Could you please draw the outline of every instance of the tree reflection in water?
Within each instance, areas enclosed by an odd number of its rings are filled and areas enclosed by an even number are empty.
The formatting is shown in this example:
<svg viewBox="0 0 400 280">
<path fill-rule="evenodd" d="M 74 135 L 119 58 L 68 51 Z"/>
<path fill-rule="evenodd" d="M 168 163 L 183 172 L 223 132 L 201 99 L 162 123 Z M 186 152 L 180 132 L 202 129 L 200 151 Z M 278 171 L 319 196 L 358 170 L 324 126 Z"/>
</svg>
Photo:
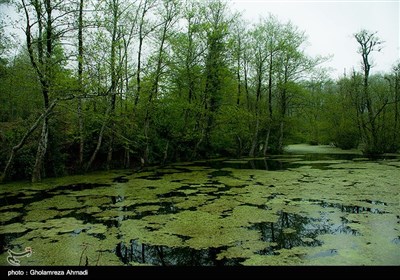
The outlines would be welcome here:
<svg viewBox="0 0 400 280">
<path fill-rule="evenodd" d="M 297 214 L 280 211 L 276 214 L 280 215 L 276 223 L 258 223 L 251 226 L 250 229 L 259 231 L 261 234 L 261 240 L 267 242 L 272 243 L 272 245 L 263 250 L 255 252 L 256 254 L 267 255 L 279 254 L 275 251 L 283 248 L 288 249 L 299 246 L 321 246 L 323 243 L 316 238 L 322 234 L 336 234 L 340 233 L 351 234 L 358 234 L 356 231 L 346 226 L 347 221 L 343 218 L 341 224 L 337 225 L 332 225 L 327 218 L 309 218 Z M 228 258 L 217 259 L 217 255 L 229 246 L 199 250 L 188 247 L 172 247 L 144 244 L 136 240 L 132 240 L 130 244 L 119 243 L 116 248 L 116 254 L 125 264 L 136 263 L 149 264 L 163 266 L 227 266 L 238 265 L 245 259 L 239 258 L 226 259 Z"/>
<path fill-rule="evenodd" d="M 260 223 L 251 227 L 260 231 L 262 235 L 262 240 L 266 242 L 272 242 L 274 245 L 258 253 L 261 254 L 274 254 L 274 251 L 282 248 L 289 249 L 298 246 L 319 246 L 323 243 L 316 238 L 320 234 L 344 232 L 348 233 L 349 228 L 342 224 L 335 227 L 328 223 L 328 220 L 312 218 L 308 218 L 297 214 L 280 211 L 276 214 L 280 215 L 276 223 Z"/>
<path fill-rule="evenodd" d="M 210 248 L 201 250 L 197 250 L 189 247 L 173 247 L 150 245 L 143 244 L 136 240 L 132 240 L 130 246 L 126 246 L 123 242 L 118 244 L 116 250 L 117 255 L 125 264 L 134 263 L 138 263 L 162 266 L 217 266 L 238 265 L 244 259 L 228 259 L 218 260 L 217 255 L 223 250 L 228 247 Z"/>
</svg>

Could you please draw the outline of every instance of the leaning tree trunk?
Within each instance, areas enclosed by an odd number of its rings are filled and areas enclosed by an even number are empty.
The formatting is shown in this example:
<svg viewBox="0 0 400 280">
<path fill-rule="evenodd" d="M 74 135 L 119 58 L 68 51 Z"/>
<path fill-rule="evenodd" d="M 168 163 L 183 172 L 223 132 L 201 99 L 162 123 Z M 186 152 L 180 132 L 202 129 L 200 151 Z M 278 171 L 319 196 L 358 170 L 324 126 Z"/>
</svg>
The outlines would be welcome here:
<svg viewBox="0 0 400 280">
<path fill-rule="evenodd" d="M 265 156 L 267 156 L 268 150 L 269 142 L 271 131 L 271 124 L 268 125 L 267 133 L 264 145 L 263 154 Z"/>
<path fill-rule="evenodd" d="M 109 120 L 110 109 L 111 107 L 109 106 L 106 113 L 106 117 L 103 122 L 99 135 L 96 147 L 86 167 L 85 171 L 87 172 L 91 167 L 97 155 L 97 154 L 100 149 L 102 143 L 104 132 Z"/>
<path fill-rule="evenodd" d="M 41 115 L 39 117 L 26 133 L 24 135 L 18 144 L 12 148 L 9 158 L 7 162 L 1 178 L 0 177 L 0 182 L 6 181 L 8 179 L 9 175 L 9 171 L 14 158 L 17 152 L 23 147 L 26 142 L 28 138 L 36 129 L 44 118 L 48 118 L 47 117 L 55 106 L 58 100 L 57 99 L 52 102 L 52 103 L 46 111 Z"/>
</svg>

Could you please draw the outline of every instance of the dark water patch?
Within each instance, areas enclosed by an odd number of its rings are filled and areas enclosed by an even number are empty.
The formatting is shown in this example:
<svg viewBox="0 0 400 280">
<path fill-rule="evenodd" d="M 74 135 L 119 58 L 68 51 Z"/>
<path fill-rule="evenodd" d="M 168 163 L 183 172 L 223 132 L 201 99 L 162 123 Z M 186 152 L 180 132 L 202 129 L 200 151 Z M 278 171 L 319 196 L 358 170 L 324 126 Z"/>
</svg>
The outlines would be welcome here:
<svg viewBox="0 0 400 280">
<path fill-rule="evenodd" d="M 10 245 L 13 240 L 18 238 L 21 237 L 27 233 L 27 231 L 23 231 L 25 232 L 12 233 L 4 234 L 0 234 L 0 254 L 1 254 L 5 252 L 9 249 L 14 249 L 12 245 Z"/>
<path fill-rule="evenodd" d="M 180 209 L 175 206 L 173 202 L 171 202 L 163 201 L 159 203 L 160 207 L 158 211 L 157 210 L 157 214 L 171 214 L 176 213 L 180 211 Z"/>
<path fill-rule="evenodd" d="M 92 234 L 88 234 L 95 237 L 99 239 L 100 240 L 104 240 L 108 237 L 104 234 L 102 233 L 90 233 Z"/>
<path fill-rule="evenodd" d="M 114 204 L 124 201 L 124 197 L 119 195 L 115 196 L 111 196 L 111 202 Z"/>
<path fill-rule="evenodd" d="M 247 169 L 268 170 L 272 171 L 279 170 L 284 170 L 294 166 L 293 164 L 273 159 L 254 159 L 248 160 L 244 162 L 232 162 L 221 160 L 220 161 L 216 160 L 208 162 L 204 162 L 199 165 L 201 166 L 207 166 L 214 169 L 232 168 L 235 169 Z"/>
<path fill-rule="evenodd" d="M 266 210 L 271 210 L 271 208 L 267 205 L 262 205 L 250 203 L 246 202 L 248 203 L 241 203 L 240 206 L 248 206 L 255 207 L 259 209 Z"/>
<path fill-rule="evenodd" d="M 181 191 L 175 190 L 167 193 L 159 194 L 156 196 L 159 198 L 163 198 L 180 197 L 185 197 L 189 195 Z"/>
<path fill-rule="evenodd" d="M 25 194 L 21 192 L 17 194 L 8 192 L 4 193 L 0 199 L 0 205 L 3 206 L 15 205 L 23 202 L 20 200 L 23 199 L 24 195 Z M 4 211 L 0 211 L 1 212 L 7 212 L 10 210 L 2 210 Z"/>
<path fill-rule="evenodd" d="M 214 171 L 208 174 L 209 178 L 222 177 L 230 176 L 232 175 L 232 171 L 222 170 L 216 170 L 218 171 Z"/>
<path fill-rule="evenodd" d="M 277 255 L 276 250 L 283 249 L 291 249 L 294 247 L 313 247 L 320 246 L 324 243 L 317 239 L 320 234 L 343 234 L 360 235 L 357 231 L 347 226 L 348 220 L 343 219 L 341 225 L 333 225 L 328 221 L 321 218 L 310 218 L 297 214 L 280 211 L 276 214 L 279 216 L 278 221 L 274 223 L 270 222 L 264 222 L 255 224 L 249 227 L 249 229 L 259 231 L 261 234 L 261 240 L 270 243 L 275 244 L 257 252 L 257 254 L 264 255 Z"/>
<path fill-rule="evenodd" d="M 152 180 L 161 180 L 162 178 L 161 176 L 153 175 L 145 175 L 147 176 L 142 176 L 138 177 L 139 179 Z"/>
<path fill-rule="evenodd" d="M 175 190 L 179 191 L 192 190 L 197 190 L 199 186 L 200 185 L 183 185 Z"/>
<path fill-rule="evenodd" d="M 261 234 L 261 240 L 267 242 L 272 242 L 276 244 L 272 249 L 270 247 L 257 253 L 267 255 L 273 254 L 273 251 L 284 248 L 286 249 L 290 249 L 297 246 L 319 246 L 323 244 L 320 241 L 316 239 L 318 235 L 329 232 L 329 227 L 322 225 L 319 219 L 305 217 L 297 214 L 284 212 L 285 211 L 280 211 L 276 214 L 279 216 L 278 221 L 274 223 L 270 222 L 264 222 L 255 224 L 248 228 L 259 231 Z"/>
<path fill-rule="evenodd" d="M 75 210 L 63 215 L 57 215 L 53 218 L 55 219 L 68 218 L 74 218 L 77 220 L 81 221 L 85 224 L 95 224 L 97 223 L 104 224 L 104 221 L 101 220 L 95 217 L 91 214 L 82 212 L 78 210 Z"/>
<path fill-rule="evenodd" d="M 218 185 L 221 183 L 217 180 L 208 180 L 205 184 L 205 185 L 209 185 L 217 187 L 214 185 Z"/>
<path fill-rule="evenodd" d="M 377 155 L 366 155 L 367 160 L 372 161 L 381 161 L 390 160 L 399 159 L 399 156 L 397 155 L 389 155 L 383 154 L 379 154 Z"/>
<path fill-rule="evenodd" d="M 58 186 L 49 190 L 48 192 L 56 194 L 57 193 L 63 191 L 76 191 L 89 190 L 101 187 L 107 187 L 111 186 L 111 184 L 89 183 L 80 183 L 76 184 L 72 184 L 68 185 Z"/>
<path fill-rule="evenodd" d="M 120 176 L 113 178 L 113 182 L 120 183 L 125 183 L 129 181 L 129 179 L 124 176 Z"/>
<path fill-rule="evenodd" d="M 24 212 L 20 213 L 22 214 L 14 218 L 8 220 L 4 222 L 0 223 L 1 226 L 3 226 L 15 223 L 22 223 L 24 220 L 24 216 L 26 212 L 25 210 Z"/>
<path fill-rule="evenodd" d="M 228 161 L 223 159 L 219 160 L 205 161 L 193 163 L 192 166 L 208 167 L 219 170 L 213 172 L 220 172 L 222 168 L 245 169 L 251 169 L 271 171 L 278 171 L 287 170 L 304 166 L 309 166 L 314 169 L 327 170 L 332 168 L 332 163 L 323 161 L 342 160 L 351 161 L 363 156 L 354 154 L 326 154 L 311 153 L 307 154 L 296 154 L 295 159 L 285 158 L 285 154 L 278 156 L 268 156 L 264 158 Z M 229 175 L 219 175 L 222 176 L 230 176 Z"/>
<path fill-rule="evenodd" d="M 51 198 L 62 193 L 64 190 L 68 195 L 72 191 L 79 191 L 88 189 L 92 189 L 100 187 L 110 186 L 110 184 L 83 183 L 79 184 L 64 185 L 55 187 L 48 190 L 40 190 L 33 193 L 29 192 L 28 194 L 22 191 L 18 192 L 17 194 L 8 192 L 4 193 L 0 200 L 0 205 L 4 206 L 9 205 L 13 205 L 21 203 L 25 206 L 31 203 L 40 201 L 49 198 Z M 5 211 L 0 211 L 1 212 Z"/>
<path fill-rule="evenodd" d="M 174 173 L 191 173 L 192 171 L 192 170 L 188 168 L 180 167 L 172 166 L 173 169 L 177 170 L 177 172 L 173 172 Z M 172 172 L 170 173 L 171 175 L 172 173 Z"/>
<path fill-rule="evenodd" d="M 266 198 L 267 201 L 272 200 L 279 196 L 283 196 L 286 194 L 280 193 L 273 193 Z"/>
<path fill-rule="evenodd" d="M 144 175 L 137 177 L 137 178 L 149 180 L 158 180 L 162 179 L 164 175 L 182 173 L 188 173 L 192 172 L 192 170 L 185 168 L 179 168 L 173 167 L 174 171 L 164 170 L 162 169 L 153 171 L 153 174 L 148 175 Z M 179 181 L 181 181 L 180 179 Z"/>
<path fill-rule="evenodd" d="M 217 255 L 229 247 L 225 247 L 211 248 L 199 250 L 188 247 L 171 247 L 145 244 L 133 239 L 130 244 L 120 243 L 116 245 L 116 254 L 124 264 L 138 263 L 145 264 L 149 264 L 159 266 L 234 266 L 239 265 L 244 259 L 237 258 L 235 259 L 223 259 L 221 260 L 217 259 Z"/>
</svg>

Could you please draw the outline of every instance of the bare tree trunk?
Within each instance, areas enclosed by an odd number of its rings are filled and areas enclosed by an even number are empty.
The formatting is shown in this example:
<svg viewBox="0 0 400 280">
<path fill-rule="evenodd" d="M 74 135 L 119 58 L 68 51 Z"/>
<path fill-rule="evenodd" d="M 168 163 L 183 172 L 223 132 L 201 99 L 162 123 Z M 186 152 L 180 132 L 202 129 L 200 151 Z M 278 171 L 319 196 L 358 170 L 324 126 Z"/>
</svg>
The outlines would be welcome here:
<svg viewBox="0 0 400 280">
<path fill-rule="evenodd" d="M 269 140 L 271 131 L 271 124 L 268 125 L 267 133 L 264 145 L 263 151 L 263 155 L 266 156 L 267 156 L 268 148 L 269 144 Z"/>
<path fill-rule="evenodd" d="M 255 155 L 255 151 L 257 147 L 258 141 L 259 124 L 259 119 L 257 114 L 256 119 L 256 124 L 255 131 L 253 137 L 251 149 L 250 148 L 249 155 L 250 157 L 254 157 Z"/>
<path fill-rule="evenodd" d="M 111 131 L 109 146 L 107 156 L 106 165 L 106 169 L 109 170 L 111 165 L 113 151 L 114 139 L 114 130 L 115 124 L 112 120 Z"/>
<path fill-rule="evenodd" d="M 250 157 L 254 157 L 258 142 L 259 124 L 259 113 L 260 115 L 259 108 L 259 103 L 261 99 L 262 76 L 262 69 L 263 63 L 264 62 L 260 61 L 258 66 L 257 75 L 256 99 L 255 109 L 256 117 L 256 124 L 252 142 L 252 145 L 249 154 Z"/>
<path fill-rule="evenodd" d="M 48 126 L 48 120 L 46 117 L 43 122 L 42 130 L 41 135 L 39 142 L 38 147 L 35 164 L 33 168 L 32 176 L 31 181 L 34 182 L 32 183 L 41 181 L 42 176 L 42 172 L 43 162 L 47 149 L 48 141 L 48 133 L 49 135 Z"/>
<path fill-rule="evenodd" d="M 269 74 L 268 87 L 268 106 L 269 118 L 269 122 L 267 130 L 267 134 L 264 145 L 263 154 L 265 157 L 267 154 L 269 143 L 269 141 L 271 130 L 273 120 L 273 116 L 272 97 L 272 84 L 273 64 L 273 52 L 271 52 L 270 55 L 269 67 L 269 71 L 268 76 Z"/>
<path fill-rule="evenodd" d="M 107 110 L 106 114 L 106 118 L 103 122 L 99 135 L 96 147 L 87 165 L 85 170 L 86 172 L 89 170 L 93 163 L 101 146 L 105 128 L 108 122 L 110 111 L 110 106 Z"/>
<path fill-rule="evenodd" d="M 398 136 L 399 134 L 398 128 L 399 126 L 399 113 L 400 93 L 400 78 L 399 74 L 396 73 L 395 80 L 395 89 L 394 87 L 395 93 L 395 105 L 394 124 L 394 137 L 393 141 L 395 149 L 399 147 L 400 144 L 399 141 L 400 140 Z M 400 68 L 398 70 L 399 72 L 400 70 Z M 399 63 L 399 67 L 400 67 L 400 64 Z"/>
<path fill-rule="evenodd" d="M 83 93 L 83 76 L 82 78 L 83 72 L 83 0 L 80 0 L 79 5 L 78 29 L 78 78 L 80 94 L 81 96 Z M 81 170 L 83 162 L 84 142 L 84 129 L 83 125 L 82 104 L 82 99 L 80 95 L 78 98 L 78 118 L 79 140 L 79 146 L 78 165 Z"/>
<path fill-rule="evenodd" d="M 117 91 L 118 77 L 116 67 L 116 48 L 118 43 L 117 32 L 118 25 L 119 3 L 117 0 L 113 0 L 112 8 L 113 18 L 113 23 L 111 45 L 110 63 L 111 81 L 111 86 L 110 90 L 111 96 L 110 103 L 111 101 L 110 108 L 110 114 L 111 126 L 110 137 L 107 157 L 106 164 L 106 169 L 109 170 L 112 158 L 114 140 L 115 136 L 114 133 L 115 123 L 114 116 L 115 118 L 116 97 Z"/>
<path fill-rule="evenodd" d="M 278 143 L 278 151 L 281 152 L 283 151 L 283 147 L 284 131 L 284 119 L 282 118 L 280 122 L 280 131 Z"/>
<path fill-rule="evenodd" d="M 150 110 L 149 107 L 146 111 L 146 113 L 144 125 L 144 130 L 145 144 L 145 148 L 143 156 L 144 163 L 146 166 L 149 162 L 150 146 L 149 138 L 150 120 L 150 115 L 149 117 L 150 112 L 148 111 Z"/>
<path fill-rule="evenodd" d="M 199 141 L 196 144 L 193 151 L 191 158 L 192 159 L 196 158 L 198 149 L 199 149 L 201 144 L 204 140 L 205 133 L 205 129 L 203 128 L 202 127 L 201 134 Z"/>
<path fill-rule="evenodd" d="M 46 111 L 49 107 L 49 91 L 51 83 L 51 62 L 53 50 L 53 29 L 52 25 L 53 23 L 52 12 L 53 8 L 50 0 L 44 0 L 45 13 L 42 14 L 41 6 L 37 1 L 34 5 L 37 14 L 37 18 L 39 29 L 39 35 L 37 49 L 38 56 L 36 60 L 33 48 L 33 44 L 28 12 L 24 2 L 23 3 L 27 21 L 26 35 L 27 39 L 27 45 L 30 59 L 32 65 L 38 74 L 41 85 L 44 104 L 44 108 Z M 48 117 L 45 117 L 43 123 L 41 136 L 39 140 L 35 163 L 33 169 L 31 181 L 36 182 L 40 181 L 42 176 L 43 161 L 47 150 L 49 129 L 48 126 Z M 42 36 L 42 31 L 43 25 L 42 19 L 45 23 L 45 36 Z M 46 41 L 45 49 L 46 51 L 44 56 L 42 40 Z"/>
<path fill-rule="evenodd" d="M 162 160 L 162 165 L 164 165 L 168 157 L 168 151 L 169 145 L 169 141 L 167 141 L 164 151 L 163 162 Z"/>
<path fill-rule="evenodd" d="M 138 104 L 141 91 L 141 60 L 143 44 L 144 39 L 146 35 L 144 30 L 145 18 L 146 14 L 151 7 L 151 3 L 147 0 L 144 0 L 141 17 L 140 19 L 139 30 L 139 42 L 137 60 L 137 67 L 136 78 L 137 86 L 134 102 L 135 107 Z"/>
<path fill-rule="evenodd" d="M 129 168 L 130 164 L 130 151 L 128 145 L 125 147 L 124 165 L 125 168 Z"/>
</svg>

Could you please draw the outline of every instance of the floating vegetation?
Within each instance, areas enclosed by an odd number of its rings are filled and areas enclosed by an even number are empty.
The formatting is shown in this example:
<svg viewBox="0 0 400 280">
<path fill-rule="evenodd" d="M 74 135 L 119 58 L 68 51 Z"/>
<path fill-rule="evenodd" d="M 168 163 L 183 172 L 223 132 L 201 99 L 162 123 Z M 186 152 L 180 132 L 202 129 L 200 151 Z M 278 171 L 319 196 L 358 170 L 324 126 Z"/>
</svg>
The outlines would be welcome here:
<svg viewBox="0 0 400 280">
<path fill-rule="evenodd" d="M 0 191 L 2 195 L 0 210 L 0 244 L 2 248 L 22 249 L 31 246 L 36 254 L 25 260 L 25 265 L 271 265 L 400 265 L 400 204 L 398 183 L 400 179 L 400 161 L 395 158 L 384 160 L 371 160 L 362 158 L 360 154 L 329 147 L 321 147 L 325 154 L 317 154 L 307 146 L 293 146 L 291 151 L 302 151 L 303 154 L 290 154 L 259 159 L 226 159 L 175 164 L 162 168 L 150 168 L 142 172 L 115 171 L 47 180 L 39 184 L 17 183 L 3 185 Z M 0 265 L 6 265 L 6 250 L 1 250 Z"/>
</svg>

